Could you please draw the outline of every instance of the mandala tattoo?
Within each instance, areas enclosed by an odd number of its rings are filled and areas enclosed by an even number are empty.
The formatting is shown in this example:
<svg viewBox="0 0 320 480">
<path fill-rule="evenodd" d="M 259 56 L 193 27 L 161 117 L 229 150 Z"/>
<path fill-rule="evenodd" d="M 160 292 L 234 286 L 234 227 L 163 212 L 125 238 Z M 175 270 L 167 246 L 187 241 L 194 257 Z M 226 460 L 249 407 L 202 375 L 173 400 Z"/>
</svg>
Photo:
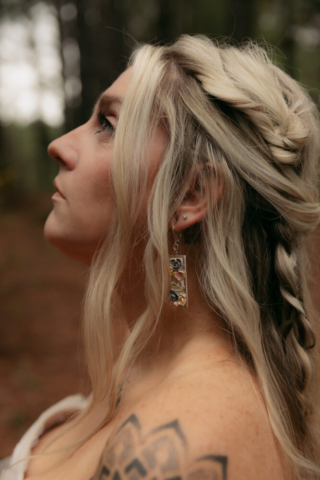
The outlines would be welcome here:
<svg viewBox="0 0 320 480">
<path fill-rule="evenodd" d="M 99 464 L 95 474 L 90 480 L 138 480 L 142 479 L 149 480 L 227 480 L 227 456 L 209 454 L 194 459 L 190 462 L 187 458 L 188 446 L 186 438 L 177 419 L 152 430 L 147 436 L 143 436 L 140 423 L 136 415 L 132 414 L 122 425 L 113 437 L 109 439 L 100 458 Z"/>
</svg>

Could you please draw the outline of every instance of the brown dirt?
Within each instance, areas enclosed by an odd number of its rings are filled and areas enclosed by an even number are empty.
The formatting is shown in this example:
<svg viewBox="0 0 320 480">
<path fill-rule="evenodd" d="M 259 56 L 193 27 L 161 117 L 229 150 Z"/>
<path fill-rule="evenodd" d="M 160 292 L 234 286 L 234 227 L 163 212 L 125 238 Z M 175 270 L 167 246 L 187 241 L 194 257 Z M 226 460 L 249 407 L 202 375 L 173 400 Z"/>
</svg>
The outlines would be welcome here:
<svg viewBox="0 0 320 480">
<path fill-rule="evenodd" d="M 49 245 L 43 238 L 43 224 L 51 205 L 50 195 L 43 195 L 34 199 L 26 199 L 25 207 L 11 212 L 1 213 L 0 220 L 0 396 L 0 458 L 9 455 L 23 433 L 38 417 L 41 412 L 66 396 L 79 392 L 88 393 L 84 372 L 83 357 L 83 349 L 79 333 L 79 325 L 81 313 L 81 302 L 84 291 L 87 267 L 71 260 Z"/>
<path fill-rule="evenodd" d="M 23 208 L 0 214 L 0 397 L 0 459 L 10 454 L 24 432 L 46 408 L 68 395 L 80 392 L 88 395 L 88 383 L 85 373 L 83 358 L 83 348 L 79 333 L 79 326 L 81 314 L 81 303 L 85 286 L 87 267 L 72 261 L 47 243 L 43 237 L 43 223 L 51 207 L 50 195 L 45 194 L 25 201 Z M 312 294 L 319 312 L 320 306 L 319 284 L 320 280 L 320 228 L 311 241 L 314 248 L 312 253 L 313 277 L 311 284 Z"/>
</svg>

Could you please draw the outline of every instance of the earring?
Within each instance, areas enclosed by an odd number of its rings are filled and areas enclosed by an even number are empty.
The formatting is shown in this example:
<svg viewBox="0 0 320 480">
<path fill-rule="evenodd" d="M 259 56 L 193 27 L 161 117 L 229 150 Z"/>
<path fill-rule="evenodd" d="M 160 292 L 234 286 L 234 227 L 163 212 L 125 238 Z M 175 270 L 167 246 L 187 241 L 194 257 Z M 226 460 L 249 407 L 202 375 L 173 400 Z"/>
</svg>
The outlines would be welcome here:
<svg viewBox="0 0 320 480">
<path fill-rule="evenodd" d="M 187 219 L 187 215 L 185 213 L 183 216 L 183 219 L 187 220 L 185 219 Z"/>
<path fill-rule="evenodd" d="M 186 260 L 186 255 L 178 255 L 179 241 L 180 241 L 181 233 L 182 232 L 176 233 L 173 226 L 172 230 L 175 242 L 173 246 L 174 254 L 173 256 L 169 256 L 170 262 L 170 295 L 168 298 L 172 306 L 188 307 L 187 283 Z"/>
</svg>

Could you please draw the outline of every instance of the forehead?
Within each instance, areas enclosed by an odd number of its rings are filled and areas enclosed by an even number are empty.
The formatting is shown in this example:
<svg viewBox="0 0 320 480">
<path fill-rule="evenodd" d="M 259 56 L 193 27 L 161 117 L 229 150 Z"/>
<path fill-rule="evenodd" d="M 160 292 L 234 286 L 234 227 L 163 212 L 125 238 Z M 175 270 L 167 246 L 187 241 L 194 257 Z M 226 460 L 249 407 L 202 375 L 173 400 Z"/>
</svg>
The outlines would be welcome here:
<svg viewBox="0 0 320 480">
<path fill-rule="evenodd" d="M 120 108 L 127 91 L 133 75 L 132 67 L 130 67 L 122 73 L 109 88 L 102 93 L 99 98 L 94 107 L 93 112 L 97 110 L 97 109 L 102 110 L 105 108 L 113 108 L 117 115 L 119 114 Z"/>
<path fill-rule="evenodd" d="M 121 94 L 124 96 L 128 88 L 133 76 L 133 67 L 130 67 L 122 73 L 109 88 L 108 90 L 116 93 Z"/>
<path fill-rule="evenodd" d="M 123 100 L 125 96 L 132 78 L 133 74 L 133 67 L 130 67 L 122 73 L 107 90 L 104 91 L 102 95 L 106 95 L 114 97 L 118 97 L 118 98 Z"/>
</svg>

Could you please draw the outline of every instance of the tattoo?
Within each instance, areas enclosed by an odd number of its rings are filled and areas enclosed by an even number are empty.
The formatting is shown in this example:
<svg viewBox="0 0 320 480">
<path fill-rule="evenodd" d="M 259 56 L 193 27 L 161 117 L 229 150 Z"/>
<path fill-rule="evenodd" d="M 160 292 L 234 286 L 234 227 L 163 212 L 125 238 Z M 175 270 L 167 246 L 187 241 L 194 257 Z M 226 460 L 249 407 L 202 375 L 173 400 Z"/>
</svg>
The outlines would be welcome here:
<svg viewBox="0 0 320 480">
<path fill-rule="evenodd" d="M 115 408 L 116 410 L 121 401 L 122 396 L 123 384 L 122 382 L 119 386 L 119 391 L 118 389 L 116 404 Z"/>
<path fill-rule="evenodd" d="M 95 474 L 90 480 L 137 480 L 141 479 L 150 480 L 227 480 L 227 456 L 209 454 L 194 459 L 190 462 L 187 457 L 188 449 L 187 440 L 177 419 L 154 429 L 146 436 L 142 436 L 142 431 L 140 423 L 136 415 L 132 414 L 108 441 L 100 458 L 98 467 Z"/>
</svg>

